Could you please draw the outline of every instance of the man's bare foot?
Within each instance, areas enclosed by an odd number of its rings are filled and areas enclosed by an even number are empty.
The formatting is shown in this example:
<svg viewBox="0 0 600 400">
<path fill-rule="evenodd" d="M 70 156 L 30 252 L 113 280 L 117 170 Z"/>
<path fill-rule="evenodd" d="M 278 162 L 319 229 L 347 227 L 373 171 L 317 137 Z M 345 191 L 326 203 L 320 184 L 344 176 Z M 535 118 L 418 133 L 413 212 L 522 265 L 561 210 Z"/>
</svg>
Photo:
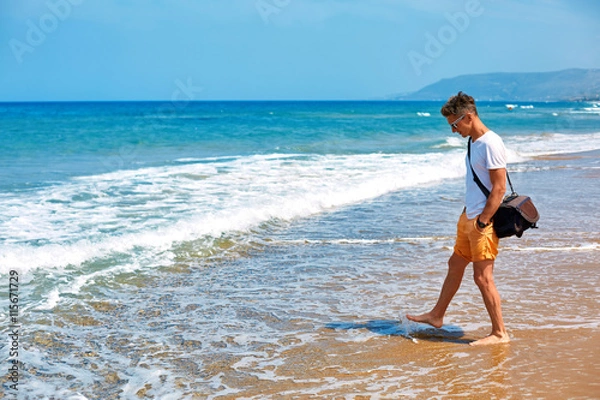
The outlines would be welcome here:
<svg viewBox="0 0 600 400">
<path fill-rule="evenodd" d="M 506 343 L 510 342 L 510 339 L 507 333 L 497 335 L 495 334 L 490 334 L 490 335 L 486 337 L 469 343 L 469 345 L 474 346 L 479 346 L 497 344 Z"/>
<path fill-rule="evenodd" d="M 406 315 L 407 319 L 414 322 L 425 323 L 435 327 L 436 328 L 441 328 L 443 324 L 443 320 L 442 318 L 438 318 L 431 315 L 431 311 L 427 313 L 415 316 L 410 315 Z"/>
</svg>

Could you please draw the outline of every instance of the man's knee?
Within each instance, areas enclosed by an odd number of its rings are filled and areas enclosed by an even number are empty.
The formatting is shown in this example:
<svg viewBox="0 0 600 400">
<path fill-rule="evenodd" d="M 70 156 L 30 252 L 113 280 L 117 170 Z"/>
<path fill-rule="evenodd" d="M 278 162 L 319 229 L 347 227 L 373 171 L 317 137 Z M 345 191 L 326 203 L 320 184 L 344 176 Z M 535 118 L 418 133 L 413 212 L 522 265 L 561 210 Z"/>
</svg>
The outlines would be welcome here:
<svg viewBox="0 0 600 400">
<path fill-rule="evenodd" d="M 491 278 L 483 274 L 474 273 L 474 281 L 479 288 L 489 287 L 488 286 L 492 280 Z"/>
<path fill-rule="evenodd" d="M 476 284 L 479 288 L 486 287 L 494 283 L 493 276 L 493 261 L 485 261 L 481 262 L 474 263 L 473 273 L 473 277 Z"/>
</svg>

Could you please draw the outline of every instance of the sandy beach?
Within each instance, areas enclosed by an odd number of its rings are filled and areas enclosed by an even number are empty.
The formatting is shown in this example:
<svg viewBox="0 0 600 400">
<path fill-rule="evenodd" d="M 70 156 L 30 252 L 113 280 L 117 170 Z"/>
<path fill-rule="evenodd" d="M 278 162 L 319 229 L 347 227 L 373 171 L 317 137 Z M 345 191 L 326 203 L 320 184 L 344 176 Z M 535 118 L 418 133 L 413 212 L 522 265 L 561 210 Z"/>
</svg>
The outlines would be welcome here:
<svg viewBox="0 0 600 400">
<path fill-rule="evenodd" d="M 232 372 L 237 361 L 214 368 L 224 374 L 223 383 L 230 387 L 247 387 L 236 394 L 219 396 L 223 399 L 256 398 L 342 399 L 445 398 L 516 399 L 527 397 L 550 399 L 573 398 L 594 398 L 600 389 L 597 377 L 600 371 L 598 347 L 593 345 L 600 337 L 596 328 L 511 330 L 512 344 L 475 348 L 465 345 L 465 341 L 487 332 L 483 330 L 459 338 L 445 338 L 441 335 L 420 335 L 417 344 L 402 337 L 384 335 L 361 342 L 339 342 L 339 333 L 322 330 L 318 341 L 283 354 L 283 363 L 273 370 L 279 379 L 271 381 L 249 378 L 245 374 L 253 368 L 242 368 Z"/>
</svg>

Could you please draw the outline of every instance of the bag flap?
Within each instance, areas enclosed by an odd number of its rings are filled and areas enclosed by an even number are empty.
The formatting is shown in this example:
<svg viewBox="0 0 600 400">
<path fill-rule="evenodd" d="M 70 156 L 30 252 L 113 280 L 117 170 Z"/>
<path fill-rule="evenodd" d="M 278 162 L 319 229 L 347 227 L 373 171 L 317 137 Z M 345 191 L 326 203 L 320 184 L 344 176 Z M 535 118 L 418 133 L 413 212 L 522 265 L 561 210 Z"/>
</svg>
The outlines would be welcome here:
<svg viewBox="0 0 600 400">
<path fill-rule="evenodd" d="M 530 197 L 526 196 L 517 196 L 515 197 L 510 197 L 506 199 L 503 204 L 505 206 L 512 207 L 518 210 L 519 212 L 525 219 L 531 223 L 536 223 L 539 219 L 539 214 Z"/>
</svg>

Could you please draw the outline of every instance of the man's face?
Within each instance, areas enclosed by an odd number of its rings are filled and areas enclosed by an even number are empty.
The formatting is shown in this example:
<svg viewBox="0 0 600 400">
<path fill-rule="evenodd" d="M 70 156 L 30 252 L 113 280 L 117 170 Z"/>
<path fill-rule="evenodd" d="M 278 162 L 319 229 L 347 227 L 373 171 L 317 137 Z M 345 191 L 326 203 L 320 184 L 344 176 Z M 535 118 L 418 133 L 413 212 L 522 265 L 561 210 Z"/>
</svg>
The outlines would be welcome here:
<svg viewBox="0 0 600 400">
<path fill-rule="evenodd" d="M 464 138 L 468 136 L 466 123 L 465 119 L 469 118 L 469 113 L 463 113 L 465 114 L 457 115 L 453 114 L 447 117 L 448 124 L 451 126 L 452 132 L 457 132 Z"/>
</svg>

